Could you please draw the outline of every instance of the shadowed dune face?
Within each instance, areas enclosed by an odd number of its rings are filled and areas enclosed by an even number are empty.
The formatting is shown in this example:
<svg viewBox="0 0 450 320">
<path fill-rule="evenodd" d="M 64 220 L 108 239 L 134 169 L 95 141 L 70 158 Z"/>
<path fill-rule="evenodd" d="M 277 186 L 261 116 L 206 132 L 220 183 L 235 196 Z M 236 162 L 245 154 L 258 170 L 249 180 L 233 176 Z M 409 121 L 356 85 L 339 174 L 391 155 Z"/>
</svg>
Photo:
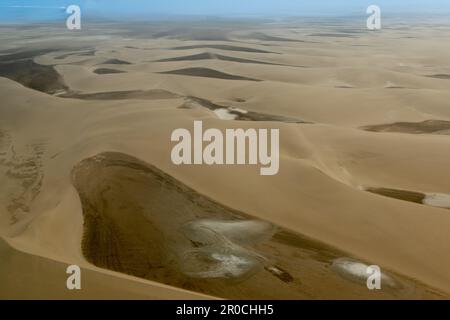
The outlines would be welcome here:
<svg viewBox="0 0 450 320">
<path fill-rule="evenodd" d="M 271 53 L 275 53 L 276 52 L 272 52 L 258 49 L 254 48 L 236 46 L 228 45 L 219 45 L 209 44 L 205 44 L 203 45 L 182 46 L 170 48 L 172 49 L 170 50 L 181 50 L 202 49 L 215 49 L 229 51 L 245 52 L 252 53 L 264 53 L 266 54 Z"/>
<path fill-rule="evenodd" d="M 433 78 L 446 80 L 450 80 L 450 74 L 436 74 L 434 75 L 430 75 L 427 77 Z"/>
<path fill-rule="evenodd" d="M 12 55 L 4 56 L 5 61 L 0 57 L 0 76 L 8 78 L 21 84 L 29 88 L 49 94 L 56 94 L 62 98 L 69 98 L 85 100 L 114 100 L 137 99 L 151 100 L 166 99 L 175 99 L 180 97 L 176 94 L 165 90 L 158 89 L 148 90 L 138 90 L 118 91 L 91 93 L 81 93 L 73 91 L 66 85 L 62 76 L 57 72 L 53 66 L 50 66 L 38 64 L 33 61 L 33 55 L 42 53 L 41 51 L 33 52 L 20 53 L 18 56 L 23 58 L 16 60 Z M 110 74 L 127 73 L 124 71 L 107 68 L 97 68 L 93 72 L 100 75 Z"/>
<path fill-rule="evenodd" d="M 84 218 L 83 253 L 88 260 L 97 266 L 187 289 L 226 298 L 266 298 L 359 297 L 371 295 L 364 284 L 351 281 L 330 269 L 333 261 L 345 255 L 337 250 L 275 226 L 268 222 L 256 220 L 248 215 L 222 205 L 190 188 L 157 168 L 125 154 L 107 152 L 82 161 L 72 170 L 72 180 L 81 200 Z M 386 297 L 405 296 L 426 294 L 421 285 L 396 276 L 401 289 L 376 293 Z"/>
<path fill-rule="evenodd" d="M 123 154 L 113 153 L 105 153 L 82 162 L 73 169 L 73 182 L 79 193 L 82 202 L 85 225 L 83 242 L 82 246 L 84 255 L 95 265 L 141 277 L 208 293 L 208 282 L 193 281 L 197 278 L 219 278 L 235 280 L 257 270 L 263 263 L 253 249 L 244 249 L 239 238 L 233 238 L 236 233 L 232 227 L 243 223 L 255 228 L 255 239 L 261 241 L 271 237 L 272 225 L 263 223 L 263 228 L 259 228 L 259 222 L 238 222 L 241 217 L 234 211 L 226 208 L 202 196 L 159 170 L 136 159 Z M 95 181 L 92 181 L 92 172 L 96 173 Z M 267 237 L 256 239 L 265 233 Z"/>
<path fill-rule="evenodd" d="M 59 60 L 63 60 L 71 56 L 95 56 L 95 50 L 86 50 L 88 51 L 83 51 L 67 53 L 62 55 L 60 55 L 54 58 L 54 59 Z"/>
<path fill-rule="evenodd" d="M 210 53 L 205 52 L 205 53 L 198 54 L 186 56 L 171 58 L 157 60 L 154 62 L 170 62 L 189 61 L 210 60 L 212 60 L 218 58 L 218 55 L 217 55 Z"/>
<path fill-rule="evenodd" d="M 119 70 L 107 68 L 99 68 L 92 71 L 96 74 L 102 75 L 107 74 L 116 74 L 125 73 L 127 72 Z"/>
<path fill-rule="evenodd" d="M 73 91 L 66 85 L 62 76 L 57 72 L 53 66 L 43 65 L 34 62 L 35 57 L 55 51 L 55 49 L 47 50 L 33 50 L 0 56 L 0 76 L 8 78 L 21 84 L 29 88 L 49 94 L 56 94 L 62 98 L 69 98 L 85 100 L 115 100 L 138 99 L 148 100 L 171 99 L 179 98 L 179 95 L 166 90 L 159 89 L 147 90 L 138 90 L 118 91 L 91 93 L 82 93 Z M 93 72 L 100 75 L 109 74 L 127 73 L 124 71 L 108 68 L 97 68 Z M 117 59 L 109 59 L 102 64 L 131 64 L 127 62 Z M 63 59 L 74 54 L 72 53 L 57 57 Z"/>
<path fill-rule="evenodd" d="M 215 70 L 207 68 L 186 68 L 184 69 L 175 70 L 171 71 L 161 72 L 159 73 L 161 74 L 180 75 L 198 77 L 214 78 L 218 79 L 229 80 L 233 80 L 256 81 L 262 81 L 256 79 L 240 76 L 229 74 Z"/>
<path fill-rule="evenodd" d="M 375 132 L 395 132 L 415 134 L 427 134 L 440 133 L 445 134 L 450 128 L 450 121 L 440 120 L 426 120 L 426 121 L 414 123 L 412 122 L 400 122 L 389 124 L 384 124 L 368 126 L 363 127 L 364 130 Z"/>
<path fill-rule="evenodd" d="M 417 192 L 402 190 L 386 188 L 368 188 L 367 191 L 384 196 L 396 199 L 412 202 L 422 204 L 424 199 L 425 199 L 425 194 Z"/>
<path fill-rule="evenodd" d="M 5 62 L 4 63 L 0 57 L 0 76 L 5 77 L 20 83 L 26 87 L 43 92 L 52 94 L 69 89 L 64 83 L 63 79 L 53 67 L 37 64 L 31 59 L 21 59 Z"/>
<path fill-rule="evenodd" d="M 109 59 L 103 62 L 102 63 L 102 64 L 106 64 L 121 65 L 131 65 L 131 63 L 123 60 L 117 59 Z"/>
<path fill-rule="evenodd" d="M 105 92 L 91 93 L 85 93 L 71 92 L 64 94 L 58 96 L 64 98 L 69 98 L 85 100 L 118 100 L 135 99 L 152 100 L 175 99 L 180 97 L 176 94 L 165 90 L 157 89 L 151 90 L 142 90 L 120 91 Z"/>
<path fill-rule="evenodd" d="M 425 193 L 413 191 L 395 189 L 387 188 L 367 188 L 366 191 L 376 194 L 392 198 L 415 203 L 431 206 L 439 208 L 450 209 L 450 195 L 446 194 L 438 193 Z"/>
<path fill-rule="evenodd" d="M 184 56 L 172 58 L 157 60 L 154 62 L 171 62 L 188 61 L 211 60 L 217 60 L 249 64 L 273 65 L 276 66 L 289 66 L 287 65 L 279 64 L 260 61 L 226 56 L 218 54 L 210 53 L 206 52 L 206 53 L 197 54 L 188 56 Z"/>
</svg>

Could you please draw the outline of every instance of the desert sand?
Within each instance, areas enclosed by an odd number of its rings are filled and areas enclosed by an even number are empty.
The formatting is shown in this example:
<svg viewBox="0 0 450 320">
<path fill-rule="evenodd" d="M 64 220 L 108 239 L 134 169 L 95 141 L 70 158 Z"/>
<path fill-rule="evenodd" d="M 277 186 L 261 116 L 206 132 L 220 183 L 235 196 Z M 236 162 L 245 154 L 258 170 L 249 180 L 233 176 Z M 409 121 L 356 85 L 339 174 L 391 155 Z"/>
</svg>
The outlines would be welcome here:
<svg viewBox="0 0 450 320">
<path fill-rule="evenodd" d="M 63 25 L 43 24 L 29 28 L 11 25 L 0 26 L 0 238 L 0 298 L 115 299 L 184 299 L 223 298 L 248 299 L 448 299 L 450 295 L 450 136 L 450 42 L 450 23 L 427 19 L 414 24 L 406 20 L 386 21 L 383 29 L 374 33 L 365 29 L 365 19 L 308 19 L 273 21 L 186 21 L 174 22 L 85 24 L 80 32 L 69 32 Z M 172 130 L 192 127 L 193 120 L 201 120 L 208 128 L 280 128 L 280 172 L 274 176 L 261 176 L 255 166 L 174 166 L 170 159 Z M 374 264 L 383 268 L 384 290 L 368 291 L 360 268 Z M 74 293 L 65 288 L 66 266 L 77 263 L 83 270 L 83 289 Z"/>
</svg>

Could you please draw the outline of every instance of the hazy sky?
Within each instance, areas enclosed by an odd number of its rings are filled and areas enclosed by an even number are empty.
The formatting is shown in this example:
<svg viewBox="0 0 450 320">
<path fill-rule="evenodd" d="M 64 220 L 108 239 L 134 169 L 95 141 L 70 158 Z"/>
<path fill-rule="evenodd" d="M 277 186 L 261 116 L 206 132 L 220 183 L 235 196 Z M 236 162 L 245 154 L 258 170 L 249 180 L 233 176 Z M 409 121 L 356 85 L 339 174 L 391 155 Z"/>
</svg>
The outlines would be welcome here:
<svg viewBox="0 0 450 320">
<path fill-rule="evenodd" d="M 156 15 L 204 15 L 227 16 L 280 16 L 293 15 L 297 16 L 308 15 L 334 15 L 339 16 L 348 15 L 365 14 L 365 9 L 372 4 L 379 5 L 385 14 L 396 14 L 435 13 L 450 14 L 450 0 L 324 0 L 191 0 L 0 0 L 0 21 L 16 22 L 23 21 L 36 21 L 62 19 L 66 16 L 64 8 L 71 4 L 77 4 L 81 7 L 83 16 L 88 18 L 129 19 L 150 19 Z"/>
</svg>

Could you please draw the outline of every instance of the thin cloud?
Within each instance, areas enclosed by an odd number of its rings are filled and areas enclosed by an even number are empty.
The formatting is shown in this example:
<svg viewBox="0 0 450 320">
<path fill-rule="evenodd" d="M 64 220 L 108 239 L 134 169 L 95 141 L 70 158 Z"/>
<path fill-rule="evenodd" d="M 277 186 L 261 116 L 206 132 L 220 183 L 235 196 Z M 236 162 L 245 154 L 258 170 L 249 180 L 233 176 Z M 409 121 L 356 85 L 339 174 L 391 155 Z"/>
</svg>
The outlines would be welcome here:
<svg viewBox="0 0 450 320">
<path fill-rule="evenodd" d="M 67 7 L 44 6 L 32 6 L 20 5 L 17 5 L 13 6 L 0 6 L 3 8 L 23 8 L 40 9 L 64 9 Z"/>
</svg>

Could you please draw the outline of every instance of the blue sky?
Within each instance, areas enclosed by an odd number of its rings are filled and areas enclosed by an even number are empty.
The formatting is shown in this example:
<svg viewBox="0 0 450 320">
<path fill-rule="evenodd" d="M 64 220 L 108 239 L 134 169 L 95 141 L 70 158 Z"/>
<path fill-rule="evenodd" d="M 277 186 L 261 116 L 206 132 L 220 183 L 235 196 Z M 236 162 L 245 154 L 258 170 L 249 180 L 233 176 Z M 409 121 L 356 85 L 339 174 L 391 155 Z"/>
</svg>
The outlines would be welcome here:
<svg viewBox="0 0 450 320">
<path fill-rule="evenodd" d="M 271 16 L 334 15 L 339 16 L 360 14 L 364 15 L 367 7 L 372 4 L 378 4 L 386 14 L 441 13 L 450 13 L 450 0 L 345 0 L 341 1 L 337 0 L 223 0 L 219 1 L 215 0 L 0 0 L 0 22 L 41 21 L 63 19 L 67 16 L 63 8 L 71 4 L 76 4 L 80 5 L 84 17 L 96 19 L 106 18 L 111 19 L 137 19 L 141 20 L 150 19 L 156 15 L 193 15 L 234 16 Z"/>
</svg>

